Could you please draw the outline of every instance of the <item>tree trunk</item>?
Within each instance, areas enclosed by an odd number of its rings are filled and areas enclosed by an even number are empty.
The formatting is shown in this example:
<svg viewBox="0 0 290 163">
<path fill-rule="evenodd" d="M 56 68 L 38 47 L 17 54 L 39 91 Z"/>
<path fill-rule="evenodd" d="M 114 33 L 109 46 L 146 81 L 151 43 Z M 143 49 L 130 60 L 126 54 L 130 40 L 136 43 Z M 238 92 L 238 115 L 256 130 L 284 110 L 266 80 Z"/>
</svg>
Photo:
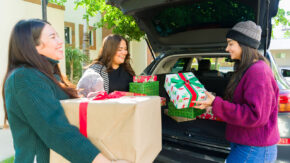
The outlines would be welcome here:
<svg viewBox="0 0 290 163">
<path fill-rule="evenodd" d="M 90 47 L 89 40 L 90 42 L 89 33 L 89 21 L 90 20 L 86 19 L 84 21 L 84 26 L 83 30 L 84 28 L 83 34 L 84 32 L 83 39 L 83 52 L 89 59 L 90 57 Z M 88 64 L 87 62 L 83 62 L 83 65 L 87 65 Z"/>
<path fill-rule="evenodd" d="M 73 63 L 73 59 L 70 63 L 70 82 L 73 82 L 73 75 L 74 73 L 73 66 L 74 68 Z"/>
</svg>

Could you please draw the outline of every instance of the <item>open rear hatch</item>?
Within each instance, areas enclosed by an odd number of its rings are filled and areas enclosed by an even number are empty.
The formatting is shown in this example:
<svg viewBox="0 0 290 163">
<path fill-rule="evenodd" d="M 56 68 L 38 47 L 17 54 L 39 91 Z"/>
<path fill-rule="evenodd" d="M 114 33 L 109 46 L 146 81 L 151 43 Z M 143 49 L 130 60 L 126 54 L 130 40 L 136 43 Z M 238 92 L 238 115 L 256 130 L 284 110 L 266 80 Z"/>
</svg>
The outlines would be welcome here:
<svg viewBox="0 0 290 163">
<path fill-rule="evenodd" d="M 137 23 L 142 30 L 144 30 L 155 53 L 156 52 L 180 52 L 189 51 L 193 49 L 207 48 L 207 49 L 211 48 L 215 50 L 224 51 L 226 43 L 225 36 L 228 29 L 238 22 L 246 20 L 252 20 L 261 26 L 263 31 L 260 49 L 263 49 L 266 42 L 266 37 L 269 43 L 271 30 L 271 18 L 276 15 L 278 7 L 279 0 L 196 0 L 115 0 L 108 0 L 107 2 L 121 9 L 126 14 L 131 15 L 136 19 Z M 266 34 L 267 28 L 267 19 L 270 27 L 268 38 Z M 269 17 L 267 17 L 267 2 L 269 2 Z"/>
</svg>

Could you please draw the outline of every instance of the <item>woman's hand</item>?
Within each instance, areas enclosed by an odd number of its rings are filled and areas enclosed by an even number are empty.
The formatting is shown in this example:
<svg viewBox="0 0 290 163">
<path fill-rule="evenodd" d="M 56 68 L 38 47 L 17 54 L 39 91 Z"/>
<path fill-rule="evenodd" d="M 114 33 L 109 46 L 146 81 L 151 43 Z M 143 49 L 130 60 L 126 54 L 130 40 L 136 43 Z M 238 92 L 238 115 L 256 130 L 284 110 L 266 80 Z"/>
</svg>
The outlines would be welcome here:
<svg viewBox="0 0 290 163">
<path fill-rule="evenodd" d="M 196 105 L 192 107 L 199 109 L 207 109 L 208 111 L 209 107 L 210 109 L 215 98 L 215 96 L 210 93 L 206 91 L 205 90 L 205 95 L 206 93 L 207 97 L 205 101 L 194 101 L 194 102 Z"/>
<path fill-rule="evenodd" d="M 92 163 L 130 163 L 128 162 L 129 161 L 123 160 L 112 161 L 108 159 L 103 155 L 100 153 L 95 157 L 95 158 Z"/>
</svg>

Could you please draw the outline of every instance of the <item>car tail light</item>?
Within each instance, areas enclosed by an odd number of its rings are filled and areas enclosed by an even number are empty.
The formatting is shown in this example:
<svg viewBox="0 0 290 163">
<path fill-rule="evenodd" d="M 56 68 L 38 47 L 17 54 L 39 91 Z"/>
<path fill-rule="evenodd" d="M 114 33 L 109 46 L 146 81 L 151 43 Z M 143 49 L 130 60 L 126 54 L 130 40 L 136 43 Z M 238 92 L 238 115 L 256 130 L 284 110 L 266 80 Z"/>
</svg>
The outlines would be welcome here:
<svg viewBox="0 0 290 163">
<path fill-rule="evenodd" d="M 279 99 L 279 112 L 290 112 L 290 94 L 280 94 Z"/>
<path fill-rule="evenodd" d="M 278 144 L 283 145 L 290 144 L 290 138 L 280 138 L 280 140 Z"/>
</svg>

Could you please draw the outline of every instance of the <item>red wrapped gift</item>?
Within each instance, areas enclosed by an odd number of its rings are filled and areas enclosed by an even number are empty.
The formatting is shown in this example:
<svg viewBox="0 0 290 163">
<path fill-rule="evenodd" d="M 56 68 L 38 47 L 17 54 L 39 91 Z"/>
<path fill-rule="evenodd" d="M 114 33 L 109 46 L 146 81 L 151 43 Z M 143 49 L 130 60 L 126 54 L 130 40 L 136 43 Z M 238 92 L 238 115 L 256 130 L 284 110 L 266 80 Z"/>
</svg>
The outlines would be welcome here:
<svg viewBox="0 0 290 163">
<path fill-rule="evenodd" d="M 114 94 L 118 96 L 118 95 L 127 96 L 146 96 L 146 94 L 135 93 L 131 92 L 119 91 L 115 91 L 109 94 L 115 95 Z"/>
<path fill-rule="evenodd" d="M 133 78 L 133 82 L 144 83 L 144 82 L 148 82 L 157 81 L 157 76 L 155 75 L 151 76 L 134 76 Z"/>
<path fill-rule="evenodd" d="M 161 97 L 161 106 L 165 106 L 166 104 L 166 98 L 165 97 Z"/>
<path fill-rule="evenodd" d="M 210 120 L 223 121 L 221 119 L 217 117 L 211 112 L 207 113 L 204 113 L 196 117 L 199 119 L 205 119 Z"/>
</svg>

